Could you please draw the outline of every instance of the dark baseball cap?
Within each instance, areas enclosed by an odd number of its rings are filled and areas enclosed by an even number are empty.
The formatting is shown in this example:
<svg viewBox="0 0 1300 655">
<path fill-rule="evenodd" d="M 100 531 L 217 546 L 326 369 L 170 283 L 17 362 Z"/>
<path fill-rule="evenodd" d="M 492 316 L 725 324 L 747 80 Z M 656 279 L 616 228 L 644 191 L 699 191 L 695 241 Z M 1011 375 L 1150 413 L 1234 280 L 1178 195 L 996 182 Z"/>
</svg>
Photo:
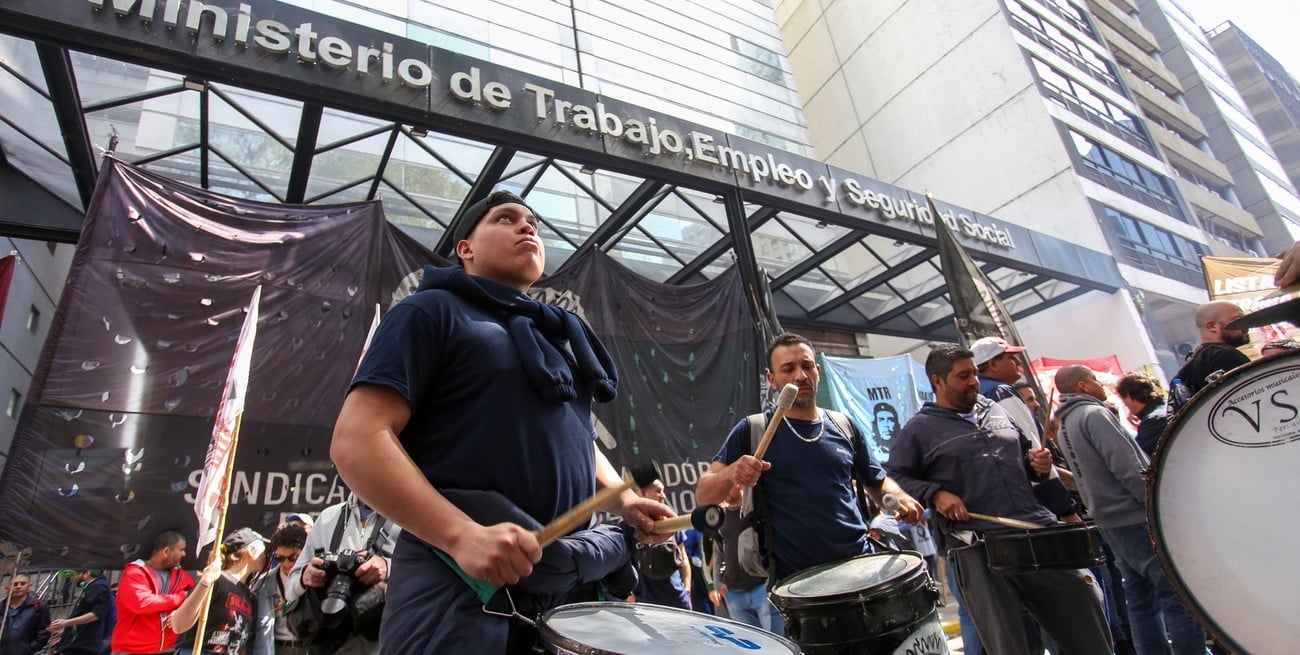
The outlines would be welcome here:
<svg viewBox="0 0 1300 655">
<path fill-rule="evenodd" d="M 250 528 L 244 527 L 236 530 L 228 534 L 222 542 L 228 552 L 232 553 L 244 548 L 251 544 L 259 541 L 264 542 L 268 541 L 263 536 Z"/>
</svg>

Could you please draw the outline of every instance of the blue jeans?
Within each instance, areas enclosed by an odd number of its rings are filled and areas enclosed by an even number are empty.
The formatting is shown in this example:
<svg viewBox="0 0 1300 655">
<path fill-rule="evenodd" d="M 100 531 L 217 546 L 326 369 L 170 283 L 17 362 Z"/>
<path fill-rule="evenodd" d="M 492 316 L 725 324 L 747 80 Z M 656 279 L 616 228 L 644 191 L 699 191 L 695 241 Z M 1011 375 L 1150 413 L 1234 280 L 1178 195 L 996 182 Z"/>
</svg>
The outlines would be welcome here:
<svg viewBox="0 0 1300 655">
<path fill-rule="evenodd" d="M 963 647 L 963 652 L 967 655 L 983 655 L 982 643 L 974 624 L 964 604 L 956 578 L 954 566 L 949 562 L 945 567 L 945 575 L 947 586 L 957 605 L 960 631 Z"/>
<path fill-rule="evenodd" d="M 1103 565 L 1095 566 L 1090 569 L 1101 584 L 1105 595 L 1107 618 L 1114 641 L 1132 642 L 1128 625 L 1129 620 L 1126 601 L 1123 589 L 1122 576 L 1117 564 L 1117 558 L 1102 534 L 1100 545 L 1106 561 Z"/>
<path fill-rule="evenodd" d="M 1202 655 L 1206 653 L 1204 631 L 1192 618 L 1165 578 L 1151 541 L 1146 522 L 1118 528 L 1102 528 L 1104 538 L 1116 557 L 1116 562 L 1123 576 L 1123 586 L 1128 607 L 1129 627 L 1134 647 L 1138 655 L 1161 655 L 1169 652 L 1170 641 L 1174 655 Z"/>
<path fill-rule="evenodd" d="M 767 599 L 767 585 L 761 584 L 749 590 L 739 591 L 728 588 L 724 600 L 730 619 L 764 629 L 775 634 L 785 636 L 783 620 L 773 604 Z"/>
</svg>

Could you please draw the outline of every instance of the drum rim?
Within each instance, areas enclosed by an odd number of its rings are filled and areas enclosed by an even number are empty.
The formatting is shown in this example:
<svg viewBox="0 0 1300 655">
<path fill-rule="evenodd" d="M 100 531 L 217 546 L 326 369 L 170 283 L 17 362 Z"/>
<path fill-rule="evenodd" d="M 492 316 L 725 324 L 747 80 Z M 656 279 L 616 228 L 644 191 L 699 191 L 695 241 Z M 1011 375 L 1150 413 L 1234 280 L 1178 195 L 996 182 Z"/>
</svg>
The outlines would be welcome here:
<svg viewBox="0 0 1300 655">
<path fill-rule="evenodd" d="M 1058 532 L 1062 533 L 1080 531 L 1100 533 L 1100 529 L 1092 519 L 1085 519 L 1079 522 L 1053 524 L 1034 529 L 1011 528 L 988 530 L 982 532 L 985 539 L 991 536 L 999 538 L 1011 538 L 1018 536 L 1047 531 L 1054 533 Z"/>
<path fill-rule="evenodd" d="M 684 609 L 641 603 L 632 603 L 624 601 L 588 601 L 561 605 L 544 612 L 537 620 L 535 625 L 543 640 L 554 646 L 586 655 L 643 655 L 639 653 L 624 653 L 602 649 L 577 642 L 555 631 L 547 621 L 562 610 L 598 610 L 612 607 L 642 609 L 652 612 L 662 612 L 670 614 L 684 613 L 699 616 L 703 622 L 723 624 L 728 627 L 738 627 L 746 633 L 759 633 L 771 637 L 779 644 L 792 648 L 791 653 L 801 653 L 799 645 L 785 636 L 731 619 Z"/>
<path fill-rule="evenodd" d="M 1075 568 L 1084 569 L 1105 564 L 1105 555 L 1100 545 L 1104 539 L 1100 529 L 1091 518 L 1079 522 L 1055 524 L 1035 529 L 1014 529 L 985 531 L 982 536 L 986 549 L 990 545 L 1006 545 L 1026 539 L 1031 539 L 1036 532 L 1051 531 L 1050 537 L 1082 532 L 1087 535 L 1090 542 L 1096 550 L 1096 556 L 1087 563 L 1082 563 L 1078 566 L 1038 566 L 995 564 L 991 555 L 987 557 L 987 565 L 990 571 L 1003 574 L 1052 570 L 1067 570 Z"/>
<path fill-rule="evenodd" d="M 1163 468 L 1170 449 L 1170 444 L 1193 413 L 1184 410 L 1173 416 L 1158 440 L 1154 455 L 1151 459 L 1153 472 L 1147 487 L 1146 512 L 1149 529 L 1153 537 L 1153 546 L 1163 573 L 1178 598 L 1202 627 L 1232 652 L 1250 652 L 1225 629 L 1223 625 L 1210 615 L 1188 587 L 1176 564 L 1165 547 L 1165 529 L 1160 519 L 1161 511 L 1157 501 L 1162 480 L 1160 472 Z M 1187 403 L 1184 407 L 1192 406 L 1252 370 L 1266 366 L 1277 366 L 1288 360 L 1296 360 L 1287 365 L 1300 365 L 1300 351 L 1293 351 L 1279 355 L 1253 361 L 1226 372 L 1223 376 L 1200 389 Z"/>
<path fill-rule="evenodd" d="M 794 573 L 769 590 L 769 598 L 776 599 L 787 604 L 791 601 L 809 606 L 825 604 L 863 595 L 868 589 L 873 590 L 872 596 L 891 591 L 912 581 L 918 572 L 925 572 L 925 558 L 918 551 L 908 550 L 899 550 L 865 554 L 812 567 Z M 825 596 L 796 596 L 779 594 L 780 590 L 787 587 L 803 574 L 811 576 L 813 572 L 825 570 L 861 559 L 897 555 L 909 555 L 918 560 L 899 575 L 873 587 L 865 587 Z M 773 604 L 779 604 L 777 600 L 773 600 Z"/>
</svg>

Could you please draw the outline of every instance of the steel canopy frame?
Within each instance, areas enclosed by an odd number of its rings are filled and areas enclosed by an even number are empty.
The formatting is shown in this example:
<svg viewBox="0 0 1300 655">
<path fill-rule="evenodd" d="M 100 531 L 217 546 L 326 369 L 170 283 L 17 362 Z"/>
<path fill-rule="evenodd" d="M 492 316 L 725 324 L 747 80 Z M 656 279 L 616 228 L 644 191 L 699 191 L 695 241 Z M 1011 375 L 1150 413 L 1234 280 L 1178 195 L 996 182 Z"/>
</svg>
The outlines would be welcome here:
<svg viewBox="0 0 1300 655">
<path fill-rule="evenodd" d="M 484 197 L 505 179 L 517 155 L 525 153 L 545 159 L 524 187 L 524 196 L 537 185 L 545 169 L 553 165 L 579 190 L 609 212 L 601 223 L 579 242 L 560 232 L 577 253 L 594 247 L 610 253 L 636 230 L 679 266 L 664 277 L 668 284 L 688 284 L 707 278 L 706 270 L 731 252 L 764 333 L 781 324 L 833 331 L 871 332 L 926 340 L 955 339 L 951 314 L 919 325 L 908 314 L 945 296 L 946 286 L 907 297 L 890 282 L 937 256 L 937 250 L 925 237 L 864 218 L 810 208 L 779 197 L 648 166 L 636 166 L 610 156 L 561 143 L 517 142 L 507 131 L 480 124 L 472 134 L 463 128 L 444 133 L 493 147 L 433 250 L 443 256 L 454 254 L 450 236 L 466 208 Z M 324 146 L 318 145 L 325 108 L 333 108 L 392 121 L 392 116 L 376 116 L 346 102 L 334 106 L 292 89 L 260 93 L 303 100 L 295 141 L 289 144 L 249 113 L 251 121 L 293 152 L 284 202 L 309 202 L 367 182 L 366 198 L 374 198 L 386 181 L 385 174 L 399 135 L 413 136 L 412 129 L 397 121 Z M 35 43 L 49 91 L 49 100 L 63 136 L 67 163 L 84 206 L 89 199 L 98 167 L 86 124 L 86 114 L 183 90 L 173 86 L 130 97 L 82 105 L 77 89 L 75 68 L 69 51 L 62 44 Z M 841 292 L 812 307 L 802 307 L 788 292 L 834 258 L 859 243 L 880 260 L 865 239 L 878 235 L 921 250 L 848 289 L 835 282 Z M 681 188 L 716 197 L 726 211 L 726 225 L 718 225 L 684 195 L 682 199 L 723 234 L 692 257 L 674 249 L 671 243 L 640 224 L 655 207 Z M 818 250 L 781 223 L 811 254 L 774 278 L 760 267 L 754 248 L 754 232 L 785 214 L 847 230 Z M 316 155 L 387 131 L 388 137 L 375 175 L 307 198 Z M 1075 287 L 1047 298 L 1035 291 L 1040 301 L 1015 313 L 1018 319 L 1095 290 L 1110 293 L 1116 286 L 1017 262 L 1010 256 L 973 251 L 989 268 L 1004 267 L 1027 273 L 1031 279 L 1000 290 L 1006 299 L 1050 282 L 1065 282 Z M 215 92 L 238 111 L 245 110 L 206 80 L 200 92 L 200 142 L 139 158 L 145 164 L 199 149 L 202 186 L 209 187 L 209 158 L 212 153 L 270 195 L 280 197 L 210 142 L 208 95 Z M 610 203 L 566 169 L 555 164 L 555 159 L 642 179 L 632 192 L 616 204 Z M 896 297 L 901 302 L 879 316 L 867 316 L 848 305 L 868 293 Z M 107 55 L 159 68 L 160 62 L 113 52 Z M 76 233 L 51 231 L 52 240 L 75 241 Z M 772 298 L 784 299 L 779 313 L 764 301 L 770 288 Z M 170 69 L 181 74 L 194 74 L 193 66 L 179 62 Z M 0 232 L 29 237 L 30 233 L 4 227 Z M 429 154 L 445 162 L 432 147 L 419 143 Z M 19 131 L 20 135 L 41 144 L 34 136 Z M 444 132 L 434 125 L 427 130 Z"/>
</svg>

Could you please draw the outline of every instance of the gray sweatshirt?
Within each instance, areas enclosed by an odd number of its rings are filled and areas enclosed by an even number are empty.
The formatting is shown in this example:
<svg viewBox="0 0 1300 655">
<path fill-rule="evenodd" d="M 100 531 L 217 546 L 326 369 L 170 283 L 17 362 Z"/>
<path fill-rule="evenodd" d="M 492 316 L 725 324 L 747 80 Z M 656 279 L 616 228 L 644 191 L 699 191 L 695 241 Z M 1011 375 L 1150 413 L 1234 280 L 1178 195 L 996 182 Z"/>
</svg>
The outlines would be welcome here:
<svg viewBox="0 0 1300 655">
<path fill-rule="evenodd" d="M 1142 471 L 1148 466 L 1149 460 L 1112 412 L 1102 403 L 1090 395 L 1074 393 L 1064 394 L 1057 413 L 1062 421 L 1059 442 L 1076 480 L 1091 517 L 1100 528 L 1115 528 L 1140 524 L 1146 521 L 1145 504 L 1146 486 Z"/>
</svg>

